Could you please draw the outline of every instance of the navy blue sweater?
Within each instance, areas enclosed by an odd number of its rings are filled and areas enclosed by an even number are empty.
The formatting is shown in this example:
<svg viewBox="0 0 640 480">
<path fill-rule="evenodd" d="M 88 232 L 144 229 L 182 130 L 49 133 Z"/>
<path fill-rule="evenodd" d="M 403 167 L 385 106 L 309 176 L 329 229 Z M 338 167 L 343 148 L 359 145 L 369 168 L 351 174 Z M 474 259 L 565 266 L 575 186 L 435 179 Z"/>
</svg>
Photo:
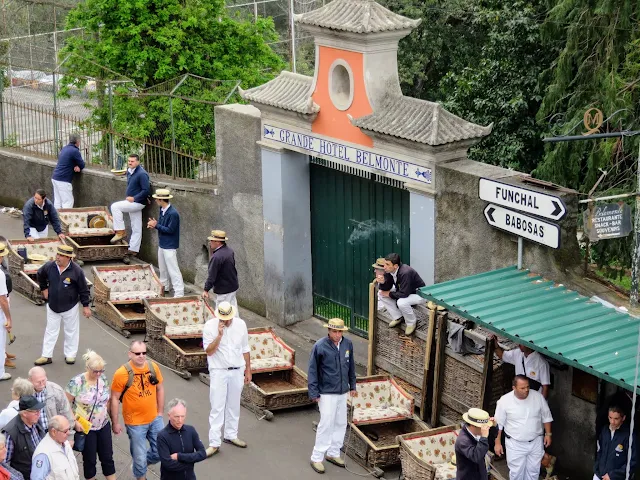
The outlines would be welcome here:
<svg viewBox="0 0 640 480">
<path fill-rule="evenodd" d="M 25 238 L 29 237 L 29 228 L 35 228 L 38 232 L 42 232 L 50 222 L 54 230 L 58 235 L 62 233 L 62 229 L 57 211 L 50 200 L 46 198 L 44 200 L 44 204 L 42 209 L 36 205 L 34 197 L 31 197 L 25 204 L 23 208 L 23 222 Z"/>
<path fill-rule="evenodd" d="M 396 286 L 396 291 L 392 291 L 389 296 L 396 301 L 401 298 L 405 298 L 412 294 L 416 293 L 417 289 L 425 286 L 424 282 L 416 271 L 410 266 L 402 263 L 397 270 L 395 286 Z"/>
<path fill-rule="evenodd" d="M 89 290 L 84 273 L 80 266 L 73 262 L 61 273 L 59 271 L 55 261 L 50 261 L 41 266 L 37 273 L 37 278 L 41 290 L 48 289 L 48 304 L 50 309 L 56 313 L 66 312 L 72 308 L 80 301 L 84 307 L 89 306 L 90 301 Z"/>
<path fill-rule="evenodd" d="M 160 211 L 158 221 L 155 228 L 158 230 L 159 238 L 159 247 L 163 249 L 175 249 L 179 248 L 180 222 L 180 216 L 176 209 L 170 204 L 164 215 L 162 213 L 162 208 Z"/>
<path fill-rule="evenodd" d="M 607 425 L 602 430 L 598 442 L 598 450 L 596 454 L 596 459 L 594 467 L 594 472 L 597 477 L 601 479 L 605 474 L 609 475 L 610 480 L 624 480 L 626 476 L 626 468 L 629 451 L 629 438 L 630 430 L 628 425 L 623 425 L 616 431 L 611 439 L 611 432 Z M 630 470 L 633 476 L 636 466 L 636 440 L 634 439 L 631 455 L 631 466 Z"/>
<path fill-rule="evenodd" d="M 455 449 L 457 469 L 456 480 L 487 480 L 488 476 L 486 468 L 485 457 L 489 449 L 488 439 L 482 436 L 478 441 L 473 437 L 466 427 L 463 427 L 460 432 L 455 444 Z"/>
<path fill-rule="evenodd" d="M 215 294 L 223 294 L 235 292 L 239 287 L 237 272 L 235 265 L 235 259 L 233 250 L 225 244 L 221 247 L 214 251 L 208 265 L 208 276 L 203 290 L 208 291 L 213 288 Z"/>
<path fill-rule="evenodd" d="M 150 193 L 150 182 L 148 174 L 141 165 L 138 165 L 132 174 L 127 169 L 127 183 L 126 196 L 134 197 L 134 202 L 140 204 L 147 205 L 147 200 Z"/>
<path fill-rule="evenodd" d="M 206 457 L 206 451 L 194 427 L 189 425 L 183 425 L 181 429 L 177 431 L 170 423 L 157 434 L 157 447 L 161 465 L 161 480 L 196 480 L 194 469 L 194 464 L 198 462 L 203 461 Z M 173 460 L 170 455 L 174 453 L 178 454 L 177 460 Z"/>
<path fill-rule="evenodd" d="M 311 399 L 316 399 L 322 394 L 344 394 L 351 390 L 356 391 L 356 378 L 353 345 L 349 338 L 343 337 L 338 349 L 328 336 L 319 340 L 315 343 L 310 356 L 308 370 L 308 394 Z"/>
<path fill-rule="evenodd" d="M 61 181 L 71 183 L 74 175 L 74 167 L 78 166 L 81 170 L 85 168 L 85 163 L 82 158 L 78 147 L 74 144 L 71 143 L 62 148 L 59 154 L 57 164 L 53 172 L 52 177 L 53 180 Z"/>
</svg>

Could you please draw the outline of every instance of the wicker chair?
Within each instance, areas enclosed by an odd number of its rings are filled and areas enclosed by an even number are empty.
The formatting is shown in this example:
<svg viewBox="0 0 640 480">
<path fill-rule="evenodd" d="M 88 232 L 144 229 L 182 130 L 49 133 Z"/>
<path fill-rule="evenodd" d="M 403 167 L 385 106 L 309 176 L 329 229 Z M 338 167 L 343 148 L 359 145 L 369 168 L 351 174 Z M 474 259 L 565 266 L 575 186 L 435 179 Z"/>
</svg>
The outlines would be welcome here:
<svg viewBox="0 0 640 480">
<path fill-rule="evenodd" d="M 146 327 L 146 317 L 144 313 L 144 299 L 162 297 L 164 289 L 151 265 L 116 265 L 92 267 L 95 287 L 95 306 L 97 317 L 102 321 L 127 337 L 130 336 L 130 331 L 144 331 Z"/>
<path fill-rule="evenodd" d="M 353 407 L 350 421 L 357 425 L 363 425 L 405 420 L 412 417 L 414 413 L 414 399 L 395 380 L 392 376 L 379 375 L 375 376 L 357 378 L 356 395 L 348 400 Z"/>
<path fill-rule="evenodd" d="M 107 206 L 96 206 L 98 207 L 64 208 L 58 210 L 63 231 L 67 237 L 66 242 L 73 247 L 78 261 L 92 261 L 122 259 L 126 257 L 129 246 L 127 242 L 123 240 L 111 245 L 110 240 L 115 233 Z M 99 215 L 105 218 L 107 225 L 103 228 L 89 228 L 89 218 L 95 215 Z"/>
<path fill-rule="evenodd" d="M 36 279 L 36 273 L 43 264 L 37 263 L 27 263 L 24 258 L 18 254 L 18 248 L 22 247 L 26 248 L 27 255 L 34 254 L 38 254 L 46 256 L 48 261 L 55 260 L 56 256 L 57 247 L 62 244 L 58 238 L 45 238 L 43 239 L 35 239 L 32 243 L 25 239 L 19 240 L 9 240 L 10 252 L 8 258 L 9 269 L 13 283 L 13 288 L 22 294 L 28 299 L 37 305 L 42 305 L 45 303 L 40 291 L 39 285 Z"/>
<path fill-rule="evenodd" d="M 398 436 L 398 441 L 400 445 L 400 456 L 404 478 L 408 480 L 441 480 L 456 479 L 456 467 L 451 462 L 455 452 L 455 444 L 458 434 L 457 426 L 446 426 L 433 429 Z"/>
</svg>

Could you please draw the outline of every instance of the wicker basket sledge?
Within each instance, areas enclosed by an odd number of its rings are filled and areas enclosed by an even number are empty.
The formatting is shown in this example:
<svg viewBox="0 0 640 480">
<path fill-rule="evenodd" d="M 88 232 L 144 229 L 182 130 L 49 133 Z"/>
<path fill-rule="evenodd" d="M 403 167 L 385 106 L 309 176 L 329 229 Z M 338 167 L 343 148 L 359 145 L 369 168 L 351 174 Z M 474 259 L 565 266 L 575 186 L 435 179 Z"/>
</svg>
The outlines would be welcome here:
<svg viewBox="0 0 640 480">
<path fill-rule="evenodd" d="M 162 297 L 164 289 L 151 265 L 115 265 L 92 267 L 94 282 L 96 317 L 126 337 L 130 336 L 131 331 L 142 331 L 146 329 L 145 313 L 140 311 L 144 309 L 143 299 Z"/>
<path fill-rule="evenodd" d="M 397 440 L 400 445 L 400 456 L 404 478 L 408 480 L 430 480 L 455 478 L 455 470 L 448 465 L 454 452 L 454 448 L 456 433 L 456 426 L 445 426 L 437 428 L 398 436 Z M 446 473 L 439 470 L 439 465 L 444 467 L 448 470 Z"/>
<path fill-rule="evenodd" d="M 187 379 L 191 377 L 191 372 L 205 369 L 207 365 L 207 357 L 202 346 L 202 336 L 204 325 L 208 319 L 216 317 L 214 311 L 200 296 L 189 296 L 178 298 L 148 298 L 143 300 L 146 312 L 146 327 L 149 352 L 156 360 L 177 370 L 182 377 Z"/>
<path fill-rule="evenodd" d="M 111 245 L 110 240 L 115 234 L 107 206 L 97 206 L 95 207 L 71 208 L 63 208 L 58 210 L 63 231 L 66 236 L 66 243 L 74 248 L 77 260 L 82 261 L 122 260 L 126 257 L 129 247 L 128 243 L 123 240 Z M 98 216 L 103 217 L 106 223 L 105 228 L 98 228 L 90 227 L 90 220 Z"/>
</svg>

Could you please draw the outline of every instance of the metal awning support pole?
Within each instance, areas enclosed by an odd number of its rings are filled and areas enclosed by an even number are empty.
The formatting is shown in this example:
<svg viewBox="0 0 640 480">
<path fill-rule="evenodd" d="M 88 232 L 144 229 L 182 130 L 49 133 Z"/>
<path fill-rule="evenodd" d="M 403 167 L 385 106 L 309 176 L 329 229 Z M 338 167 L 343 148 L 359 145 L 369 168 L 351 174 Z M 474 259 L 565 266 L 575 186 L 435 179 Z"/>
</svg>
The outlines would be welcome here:
<svg viewBox="0 0 640 480">
<path fill-rule="evenodd" d="M 635 426 L 635 420 L 636 402 L 637 396 L 638 374 L 640 354 L 640 326 L 638 332 L 638 344 L 636 358 L 635 375 L 633 393 L 631 416 L 631 425 L 629 437 L 629 446 L 627 452 L 626 480 L 630 480 L 631 458 L 631 454 L 633 445 Z"/>
<path fill-rule="evenodd" d="M 630 306 L 634 308 L 638 307 L 638 282 L 640 266 L 640 194 L 636 194 L 636 201 L 634 219 L 634 249 L 632 259 L 632 272 L 631 279 L 630 302 Z M 637 169 L 637 179 L 636 192 L 640 191 L 640 144 L 639 149 Z"/>
<path fill-rule="evenodd" d="M 523 239 L 522 237 L 518 237 L 518 255 L 517 266 L 518 270 L 522 270 L 523 250 Z"/>
</svg>

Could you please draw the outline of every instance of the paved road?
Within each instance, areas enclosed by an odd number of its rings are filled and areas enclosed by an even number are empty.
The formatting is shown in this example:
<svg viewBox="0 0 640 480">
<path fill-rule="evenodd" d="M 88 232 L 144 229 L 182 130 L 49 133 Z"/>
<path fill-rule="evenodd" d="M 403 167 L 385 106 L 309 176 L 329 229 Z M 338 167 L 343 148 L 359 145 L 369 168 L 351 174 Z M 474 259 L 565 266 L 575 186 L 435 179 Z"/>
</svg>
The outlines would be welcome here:
<svg viewBox="0 0 640 480">
<path fill-rule="evenodd" d="M 239 437 L 248 442 L 249 447 L 245 450 L 224 444 L 220 453 L 196 466 L 196 473 L 200 479 L 211 479 L 231 475 L 236 480 L 314 479 L 319 476 L 309 468 L 309 458 L 314 442 L 313 421 L 319 418 L 314 407 L 277 413 L 272 422 L 258 420 L 250 411 L 242 408 Z M 9 370 L 12 375 L 25 377 L 34 360 L 40 356 L 45 322 L 45 309 L 34 305 L 18 294 L 11 296 L 11 307 L 17 341 L 9 347 L 9 351 L 18 355 L 16 370 Z M 116 333 L 94 318 L 88 319 L 81 317 L 80 353 L 91 347 L 104 357 L 107 363 L 107 374 L 112 375 L 116 368 L 127 360 L 128 340 Z M 165 386 L 167 401 L 176 396 L 186 399 L 188 406 L 188 423 L 195 425 L 206 446 L 209 407 L 208 388 L 196 379 L 185 380 L 164 368 Z M 54 363 L 46 367 L 49 379 L 64 386 L 69 379 L 84 370 L 80 361 L 73 366 L 65 365 L 62 350 L 62 338 L 59 338 L 53 359 Z M 114 439 L 117 474 L 119 479 L 131 479 L 129 448 L 128 438 L 123 434 Z M 279 334 L 296 350 L 296 364 L 306 370 L 310 346 L 307 341 L 285 330 L 278 330 Z M 7 238 L 22 238 L 22 221 L 0 213 L 0 236 Z M 328 464 L 325 478 L 347 479 L 356 477 L 347 471 Z M 0 405 L 5 406 L 10 400 L 10 381 L 0 384 Z M 243 315 L 250 326 L 269 324 L 264 319 L 243 310 Z M 348 464 L 350 469 L 361 474 L 367 473 L 349 459 Z M 159 477 L 159 468 L 154 466 L 148 479 Z M 398 473 L 390 473 L 386 478 L 396 478 Z"/>
</svg>

